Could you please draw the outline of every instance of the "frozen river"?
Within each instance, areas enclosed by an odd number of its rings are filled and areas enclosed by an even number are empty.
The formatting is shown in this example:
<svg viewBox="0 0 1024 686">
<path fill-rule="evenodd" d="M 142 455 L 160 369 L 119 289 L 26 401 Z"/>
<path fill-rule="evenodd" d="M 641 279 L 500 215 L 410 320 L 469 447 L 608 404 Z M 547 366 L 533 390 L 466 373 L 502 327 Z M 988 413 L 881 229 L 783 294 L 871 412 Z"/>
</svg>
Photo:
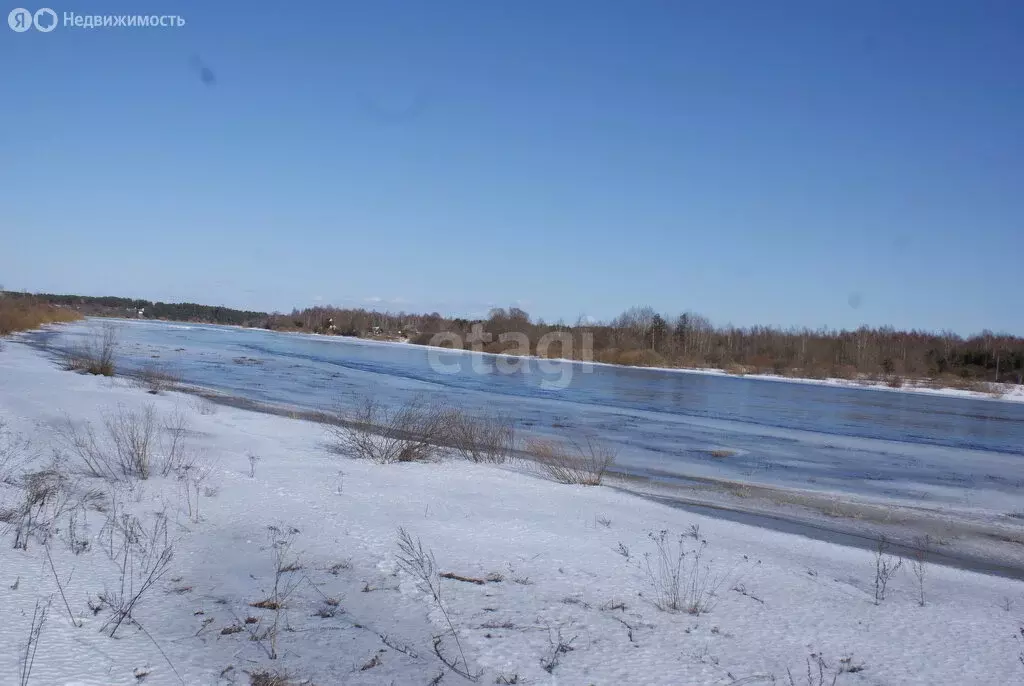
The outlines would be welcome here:
<svg viewBox="0 0 1024 686">
<path fill-rule="evenodd" d="M 619 470 L 670 482 L 692 476 L 790 486 L 1003 511 L 1024 510 L 1024 404 L 689 373 L 529 360 L 512 371 L 507 358 L 345 338 L 286 334 L 217 326 L 118 320 L 119 364 L 123 370 L 154 364 L 181 377 L 184 382 L 253 401 L 316 410 L 348 405 L 369 392 L 390 401 L 415 392 L 441 396 L 470 410 L 506 413 L 515 418 L 523 432 L 557 436 L 583 432 L 617 444 Z M 32 335 L 34 342 L 56 350 L 74 345 L 95 332 L 99 323 L 91 321 Z M 727 451 L 728 457 L 715 457 L 711 451 Z"/>
</svg>

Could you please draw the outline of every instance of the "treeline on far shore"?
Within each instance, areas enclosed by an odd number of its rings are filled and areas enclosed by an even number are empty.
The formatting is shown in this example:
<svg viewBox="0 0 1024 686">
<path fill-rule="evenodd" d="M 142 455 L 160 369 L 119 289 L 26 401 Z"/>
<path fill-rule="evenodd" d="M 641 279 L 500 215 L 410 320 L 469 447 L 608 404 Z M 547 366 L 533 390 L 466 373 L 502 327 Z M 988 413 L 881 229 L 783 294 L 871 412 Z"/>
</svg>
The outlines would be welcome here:
<svg viewBox="0 0 1024 686">
<path fill-rule="evenodd" d="M 403 340 L 426 345 L 437 344 L 513 354 L 537 354 L 637 366 L 720 368 L 736 374 L 761 373 L 810 378 L 838 378 L 883 381 L 897 386 L 908 380 L 929 380 L 943 386 L 979 389 L 984 382 L 1024 383 L 1024 338 L 985 331 L 966 337 L 950 332 L 903 331 L 888 327 L 849 330 L 714 326 L 707 317 L 689 312 L 670 318 L 648 307 L 634 307 L 608 322 L 547 323 L 532 319 L 522 308 L 495 308 L 483 319 L 450 318 L 435 312 L 427 314 L 380 312 L 360 308 L 312 307 L 285 314 L 250 311 L 190 303 L 167 303 L 127 298 L 40 294 L 30 294 L 0 293 L 8 303 L 25 298 L 84 316 L 112 316 L 224 324 L 284 331 Z"/>
</svg>

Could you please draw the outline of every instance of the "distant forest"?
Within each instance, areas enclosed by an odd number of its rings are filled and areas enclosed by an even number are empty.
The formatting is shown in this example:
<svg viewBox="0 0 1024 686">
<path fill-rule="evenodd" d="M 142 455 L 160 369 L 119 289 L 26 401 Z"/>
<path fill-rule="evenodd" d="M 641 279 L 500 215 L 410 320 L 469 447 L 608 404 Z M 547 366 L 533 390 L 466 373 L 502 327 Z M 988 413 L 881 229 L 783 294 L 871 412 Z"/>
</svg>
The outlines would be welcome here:
<svg viewBox="0 0 1024 686">
<path fill-rule="evenodd" d="M 28 297 L 46 301 L 51 304 L 73 309 L 86 316 L 120 317 L 210 323 L 244 326 L 259 326 L 266 322 L 271 315 L 261 312 L 244 311 L 218 306 L 213 306 L 190 303 L 173 303 L 153 302 L 146 300 L 107 296 L 100 297 L 72 295 L 42 294 L 27 294 L 12 292 L 3 292 L 4 296 L 9 298 Z"/>
<path fill-rule="evenodd" d="M 166 303 L 128 298 L 38 294 L 34 298 L 72 309 L 86 316 L 113 316 L 236 325 L 276 330 L 390 339 L 407 337 L 412 343 L 427 344 L 441 331 L 456 334 L 468 349 L 475 326 L 493 339 L 479 347 L 488 352 L 528 352 L 498 338 L 513 331 L 527 335 L 531 354 L 537 354 L 537 341 L 553 331 L 572 336 L 572 349 L 563 351 L 557 343 L 544 351 L 549 356 L 565 356 L 626 365 L 723 368 L 734 374 L 759 373 L 816 378 L 866 379 L 900 385 L 906 380 L 929 379 L 938 385 L 985 390 L 983 382 L 1024 383 L 1024 338 L 985 331 L 966 338 L 950 332 L 899 331 L 888 327 L 845 330 L 715 326 L 705 316 L 689 313 L 669 318 L 648 307 L 635 307 L 606 323 L 549 324 L 533 320 L 523 309 L 494 308 L 486 319 L 447 318 L 436 312 L 428 314 L 395 313 L 330 307 L 312 307 L 287 314 L 258 312 L 190 303 Z M 583 353 L 581 342 L 586 338 L 592 341 L 592 354 Z M 7 292 L 6 298 L 23 295 Z"/>
</svg>

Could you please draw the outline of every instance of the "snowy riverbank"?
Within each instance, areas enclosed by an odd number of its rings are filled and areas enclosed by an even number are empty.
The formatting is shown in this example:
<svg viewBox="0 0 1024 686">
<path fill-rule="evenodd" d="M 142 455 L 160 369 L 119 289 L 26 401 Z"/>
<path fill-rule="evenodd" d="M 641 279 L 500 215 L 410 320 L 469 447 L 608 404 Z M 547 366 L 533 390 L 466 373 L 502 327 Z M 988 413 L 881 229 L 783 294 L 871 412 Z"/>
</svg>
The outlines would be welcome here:
<svg viewBox="0 0 1024 686">
<path fill-rule="evenodd" d="M 0 349 L 0 416 L 8 425 L 0 449 L 15 447 L 0 500 L 7 521 L 0 551 L 0 578 L 9 619 L 0 628 L 3 651 L 0 672 L 15 680 L 37 599 L 51 600 L 32 670 L 31 684 L 134 684 L 144 672 L 146 684 L 246 684 L 258 670 L 284 671 L 317 684 L 427 684 L 444 671 L 443 683 L 466 683 L 435 655 L 435 635 L 444 658 L 479 676 L 479 683 L 668 684 L 788 683 L 786 670 L 804 684 L 809 660 L 821 656 L 840 684 L 1006 684 L 1024 682 L 1024 583 L 929 564 L 924 577 L 925 605 L 909 560 L 890 581 L 885 599 L 875 604 L 876 559 L 873 553 L 683 512 L 603 487 L 589 488 L 555 484 L 529 473 L 450 460 L 429 464 L 377 465 L 330 453 L 319 424 L 207 404 L 182 394 L 149 395 L 124 380 L 82 376 L 59 370 L 40 353 L 16 342 Z M 169 476 L 114 484 L 81 475 L 58 431 L 68 416 L 80 430 L 90 421 L 102 441 L 103 418 L 149 406 L 166 422 L 187 421 L 187 452 L 211 469 L 195 490 Z M 707 541 L 699 568 L 722 580 L 707 613 L 665 612 L 655 606 L 658 593 L 645 572 L 644 555 L 658 553 L 650 534 L 665 529 L 692 549 Z M 165 524 L 173 555 L 166 572 L 141 599 L 111 639 L 107 600 L 120 590 L 120 516 L 136 517 L 146 532 Z M 51 465 L 54 447 L 64 451 L 65 501 L 45 547 L 46 528 L 35 527 L 25 550 L 13 548 L 26 491 L 23 475 Z M 439 570 L 484 582 L 439 579 L 443 610 L 398 563 L 397 531 L 401 526 L 433 553 Z M 276 576 L 270 525 L 288 540 L 295 569 Z M 291 589 L 279 610 L 251 606 L 274 596 L 274 578 Z M 35 522 L 45 522 L 53 500 L 40 507 Z"/>
<path fill-rule="evenodd" d="M 936 385 L 934 381 L 909 379 L 901 381 L 901 385 L 895 386 L 879 381 L 873 381 L 867 378 L 859 379 L 826 378 L 820 379 L 796 376 L 783 376 L 772 374 L 747 373 L 739 374 L 718 368 L 642 366 L 559 358 L 541 358 L 534 355 L 518 356 L 538 361 L 591 366 L 634 369 L 647 371 L 720 376 L 765 381 L 903 393 L 914 393 L 927 395 L 1012 402 L 1024 402 L 1024 384 L 987 383 L 990 392 L 954 388 Z M 469 350 L 453 350 L 445 348 L 445 352 L 496 357 L 509 357 L 503 354 Z M 383 341 L 354 339 L 373 344 L 393 344 L 425 347 L 418 344 L 400 341 Z M 316 334 L 298 334 L 318 337 Z"/>
<path fill-rule="evenodd" d="M 724 369 L 715 368 L 638 366 L 560 358 L 541 358 L 534 355 L 515 356 L 537 362 L 566 364 L 580 366 L 623 368 L 638 370 L 742 378 L 751 380 L 857 389 L 897 393 L 906 393 L 993 401 L 1024 402 L 1024 385 L 1007 383 L 987 383 L 988 392 L 940 386 L 937 381 L 914 379 L 904 379 L 897 388 L 883 382 L 868 379 L 818 378 L 751 373 L 737 374 Z M 407 340 L 390 340 L 317 334 L 294 331 L 266 331 L 277 335 L 301 337 L 350 344 L 404 346 L 420 349 L 425 348 L 451 354 L 475 355 L 495 358 L 510 357 L 500 353 L 445 348 L 412 343 Z M 200 327 L 236 329 L 244 331 L 253 329 L 239 326 L 201 323 L 196 324 L 159 320 L 145 320 L 110 318 L 92 318 L 91 321 L 112 321 L 131 325 L 152 324 L 184 330 Z"/>
</svg>

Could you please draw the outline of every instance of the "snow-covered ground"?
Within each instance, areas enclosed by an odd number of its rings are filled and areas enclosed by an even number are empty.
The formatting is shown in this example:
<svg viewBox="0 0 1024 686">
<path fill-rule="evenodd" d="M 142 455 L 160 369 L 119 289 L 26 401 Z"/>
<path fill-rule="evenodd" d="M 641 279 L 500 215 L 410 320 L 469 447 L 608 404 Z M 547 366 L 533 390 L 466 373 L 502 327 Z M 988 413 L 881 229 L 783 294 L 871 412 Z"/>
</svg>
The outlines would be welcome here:
<svg viewBox="0 0 1024 686">
<path fill-rule="evenodd" d="M 885 600 L 875 604 L 876 559 L 873 553 L 687 513 L 603 487 L 586 488 L 553 483 L 528 472 L 456 461 L 381 466 L 329 452 L 321 425 L 209 404 L 175 393 L 153 396 L 121 379 L 86 377 L 59 370 L 41 354 L 17 342 L 0 349 L 0 417 L 7 424 L 0 451 L 15 454 L 0 492 L 4 531 L 0 546 L 0 583 L 7 618 L 0 625 L 0 683 L 16 683 L 37 600 L 51 601 L 35 655 L 30 684 L 246 684 L 259 669 L 279 671 L 320 684 L 388 684 L 469 683 L 441 663 L 434 647 L 480 683 L 567 684 L 768 684 L 808 683 L 808 660 L 824 659 L 825 684 L 841 669 L 836 684 L 1024 684 L 1024 583 L 931 565 L 924 570 L 925 605 L 909 559 L 892 577 Z M 59 433 L 68 417 L 82 434 L 87 421 L 103 441 L 103 419 L 150 405 L 162 420 L 187 419 L 187 451 L 213 467 L 197 491 L 168 476 L 116 485 L 85 476 Z M 660 611 L 643 556 L 658 553 L 652 535 L 663 530 L 692 550 L 707 540 L 699 568 L 721 580 L 708 613 Z M 104 602 L 120 592 L 124 524 L 133 518 L 154 535 L 136 535 L 128 549 L 174 550 L 166 573 L 141 598 L 113 638 Z M 57 449 L 70 479 L 32 511 L 41 524 L 62 504 L 46 546 L 44 527 L 37 527 L 25 550 L 14 548 L 28 473 L 51 465 Z M 484 580 L 483 584 L 440 578 L 441 606 L 398 563 L 400 526 L 433 553 L 439 571 Z M 283 610 L 252 607 L 274 596 L 275 538 L 291 540 L 280 582 Z M 139 570 L 153 564 L 137 553 L 126 564 L 137 590 Z"/>
</svg>

